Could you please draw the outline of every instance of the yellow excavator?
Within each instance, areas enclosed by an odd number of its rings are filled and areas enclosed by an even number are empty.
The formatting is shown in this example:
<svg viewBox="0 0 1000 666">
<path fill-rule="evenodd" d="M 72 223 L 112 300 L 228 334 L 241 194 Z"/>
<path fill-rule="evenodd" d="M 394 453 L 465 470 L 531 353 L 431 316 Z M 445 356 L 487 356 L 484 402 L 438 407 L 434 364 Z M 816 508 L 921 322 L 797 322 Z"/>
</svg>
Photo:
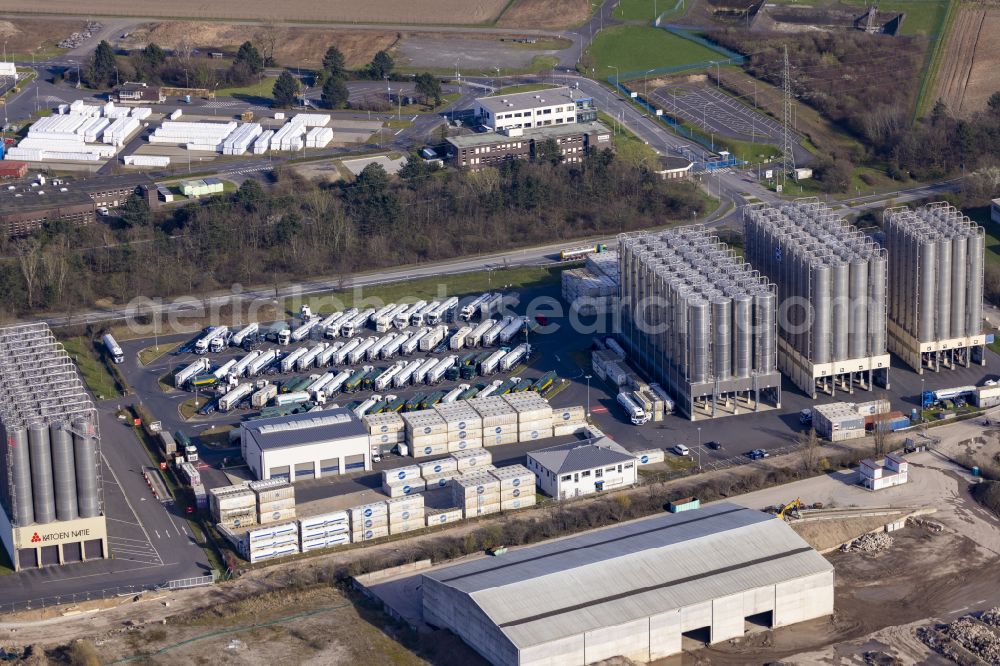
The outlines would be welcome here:
<svg viewBox="0 0 1000 666">
<path fill-rule="evenodd" d="M 796 499 L 782 506 L 780 510 L 777 514 L 777 517 L 782 520 L 786 520 L 786 513 L 799 509 L 804 509 L 805 505 L 800 498 L 796 498 Z"/>
</svg>

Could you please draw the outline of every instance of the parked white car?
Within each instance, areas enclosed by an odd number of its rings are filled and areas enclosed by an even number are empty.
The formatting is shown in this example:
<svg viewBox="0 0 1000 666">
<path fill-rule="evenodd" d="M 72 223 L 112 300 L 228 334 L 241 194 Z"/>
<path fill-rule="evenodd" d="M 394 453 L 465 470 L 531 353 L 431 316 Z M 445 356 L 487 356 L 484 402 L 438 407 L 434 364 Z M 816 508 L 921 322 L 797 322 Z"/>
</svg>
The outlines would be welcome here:
<svg viewBox="0 0 1000 666">
<path fill-rule="evenodd" d="M 672 449 L 673 452 L 680 456 L 687 456 L 691 454 L 689 448 L 682 444 L 676 444 Z"/>
</svg>

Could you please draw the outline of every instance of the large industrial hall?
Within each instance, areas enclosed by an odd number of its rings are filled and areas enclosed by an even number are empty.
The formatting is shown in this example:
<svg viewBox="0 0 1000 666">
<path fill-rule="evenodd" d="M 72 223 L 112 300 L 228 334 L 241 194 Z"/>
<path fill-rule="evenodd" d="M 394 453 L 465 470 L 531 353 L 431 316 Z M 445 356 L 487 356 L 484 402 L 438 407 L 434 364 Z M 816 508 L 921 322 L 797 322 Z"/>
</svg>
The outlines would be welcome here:
<svg viewBox="0 0 1000 666">
<path fill-rule="evenodd" d="M 425 573 L 421 580 L 423 620 L 429 625 L 451 630 L 490 662 L 499 666 L 543 664 L 582 665 L 617 656 L 645 662 L 680 653 L 684 636 L 712 644 L 744 636 L 749 624 L 778 627 L 830 615 L 834 608 L 834 567 L 800 538 L 785 522 L 770 515 L 728 503 L 719 503 L 703 509 L 662 515 L 527 548 L 493 558 L 483 558 Z"/>
</svg>

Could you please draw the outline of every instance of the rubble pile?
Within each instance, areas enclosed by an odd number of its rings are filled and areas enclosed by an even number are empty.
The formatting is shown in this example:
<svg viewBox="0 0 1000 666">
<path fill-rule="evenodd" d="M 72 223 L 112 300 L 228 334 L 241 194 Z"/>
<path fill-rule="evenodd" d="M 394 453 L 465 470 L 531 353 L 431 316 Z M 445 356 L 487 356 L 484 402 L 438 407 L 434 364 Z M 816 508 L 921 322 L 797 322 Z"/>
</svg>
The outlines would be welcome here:
<svg viewBox="0 0 1000 666">
<path fill-rule="evenodd" d="M 980 620 L 986 624 L 991 626 L 1000 628 L 1000 607 L 995 607 L 986 611 L 980 616 Z"/>
<path fill-rule="evenodd" d="M 893 541 L 892 537 L 888 533 L 882 532 L 871 533 L 866 534 L 840 547 L 843 552 L 857 552 L 869 554 L 875 554 L 883 552 L 891 548 Z"/>
<path fill-rule="evenodd" d="M 947 630 L 949 637 L 958 642 L 989 664 L 1000 664 L 1000 637 L 989 627 L 969 617 L 963 617 L 950 625 Z"/>
</svg>

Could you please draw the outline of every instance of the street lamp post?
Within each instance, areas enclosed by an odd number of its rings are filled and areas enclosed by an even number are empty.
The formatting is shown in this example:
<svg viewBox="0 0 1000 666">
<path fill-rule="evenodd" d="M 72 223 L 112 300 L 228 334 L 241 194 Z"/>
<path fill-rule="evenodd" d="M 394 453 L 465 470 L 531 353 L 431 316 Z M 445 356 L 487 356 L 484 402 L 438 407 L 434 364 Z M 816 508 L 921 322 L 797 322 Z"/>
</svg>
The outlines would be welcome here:
<svg viewBox="0 0 1000 666">
<path fill-rule="evenodd" d="M 701 461 L 701 427 L 697 427 L 698 439 L 698 446 L 697 450 L 698 456 L 698 466 L 700 472 L 702 468 Z"/>
<path fill-rule="evenodd" d="M 611 65 L 607 65 L 607 67 L 615 70 L 616 72 L 615 81 L 616 87 L 619 85 L 620 77 L 619 67 Z"/>
<path fill-rule="evenodd" d="M 920 422 L 923 423 L 924 419 L 923 407 L 924 401 L 923 394 L 924 396 L 924 385 L 925 379 L 921 377 L 921 390 L 919 398 Z"/>
<path fill-rule="evenodd" d="M 591 415 L 590 404 L 590 384 L 591 374 L 586 374 L 585 378 L 587 382 L 587 407 L 586 418 L 589 419 Z"/>
</svg>

